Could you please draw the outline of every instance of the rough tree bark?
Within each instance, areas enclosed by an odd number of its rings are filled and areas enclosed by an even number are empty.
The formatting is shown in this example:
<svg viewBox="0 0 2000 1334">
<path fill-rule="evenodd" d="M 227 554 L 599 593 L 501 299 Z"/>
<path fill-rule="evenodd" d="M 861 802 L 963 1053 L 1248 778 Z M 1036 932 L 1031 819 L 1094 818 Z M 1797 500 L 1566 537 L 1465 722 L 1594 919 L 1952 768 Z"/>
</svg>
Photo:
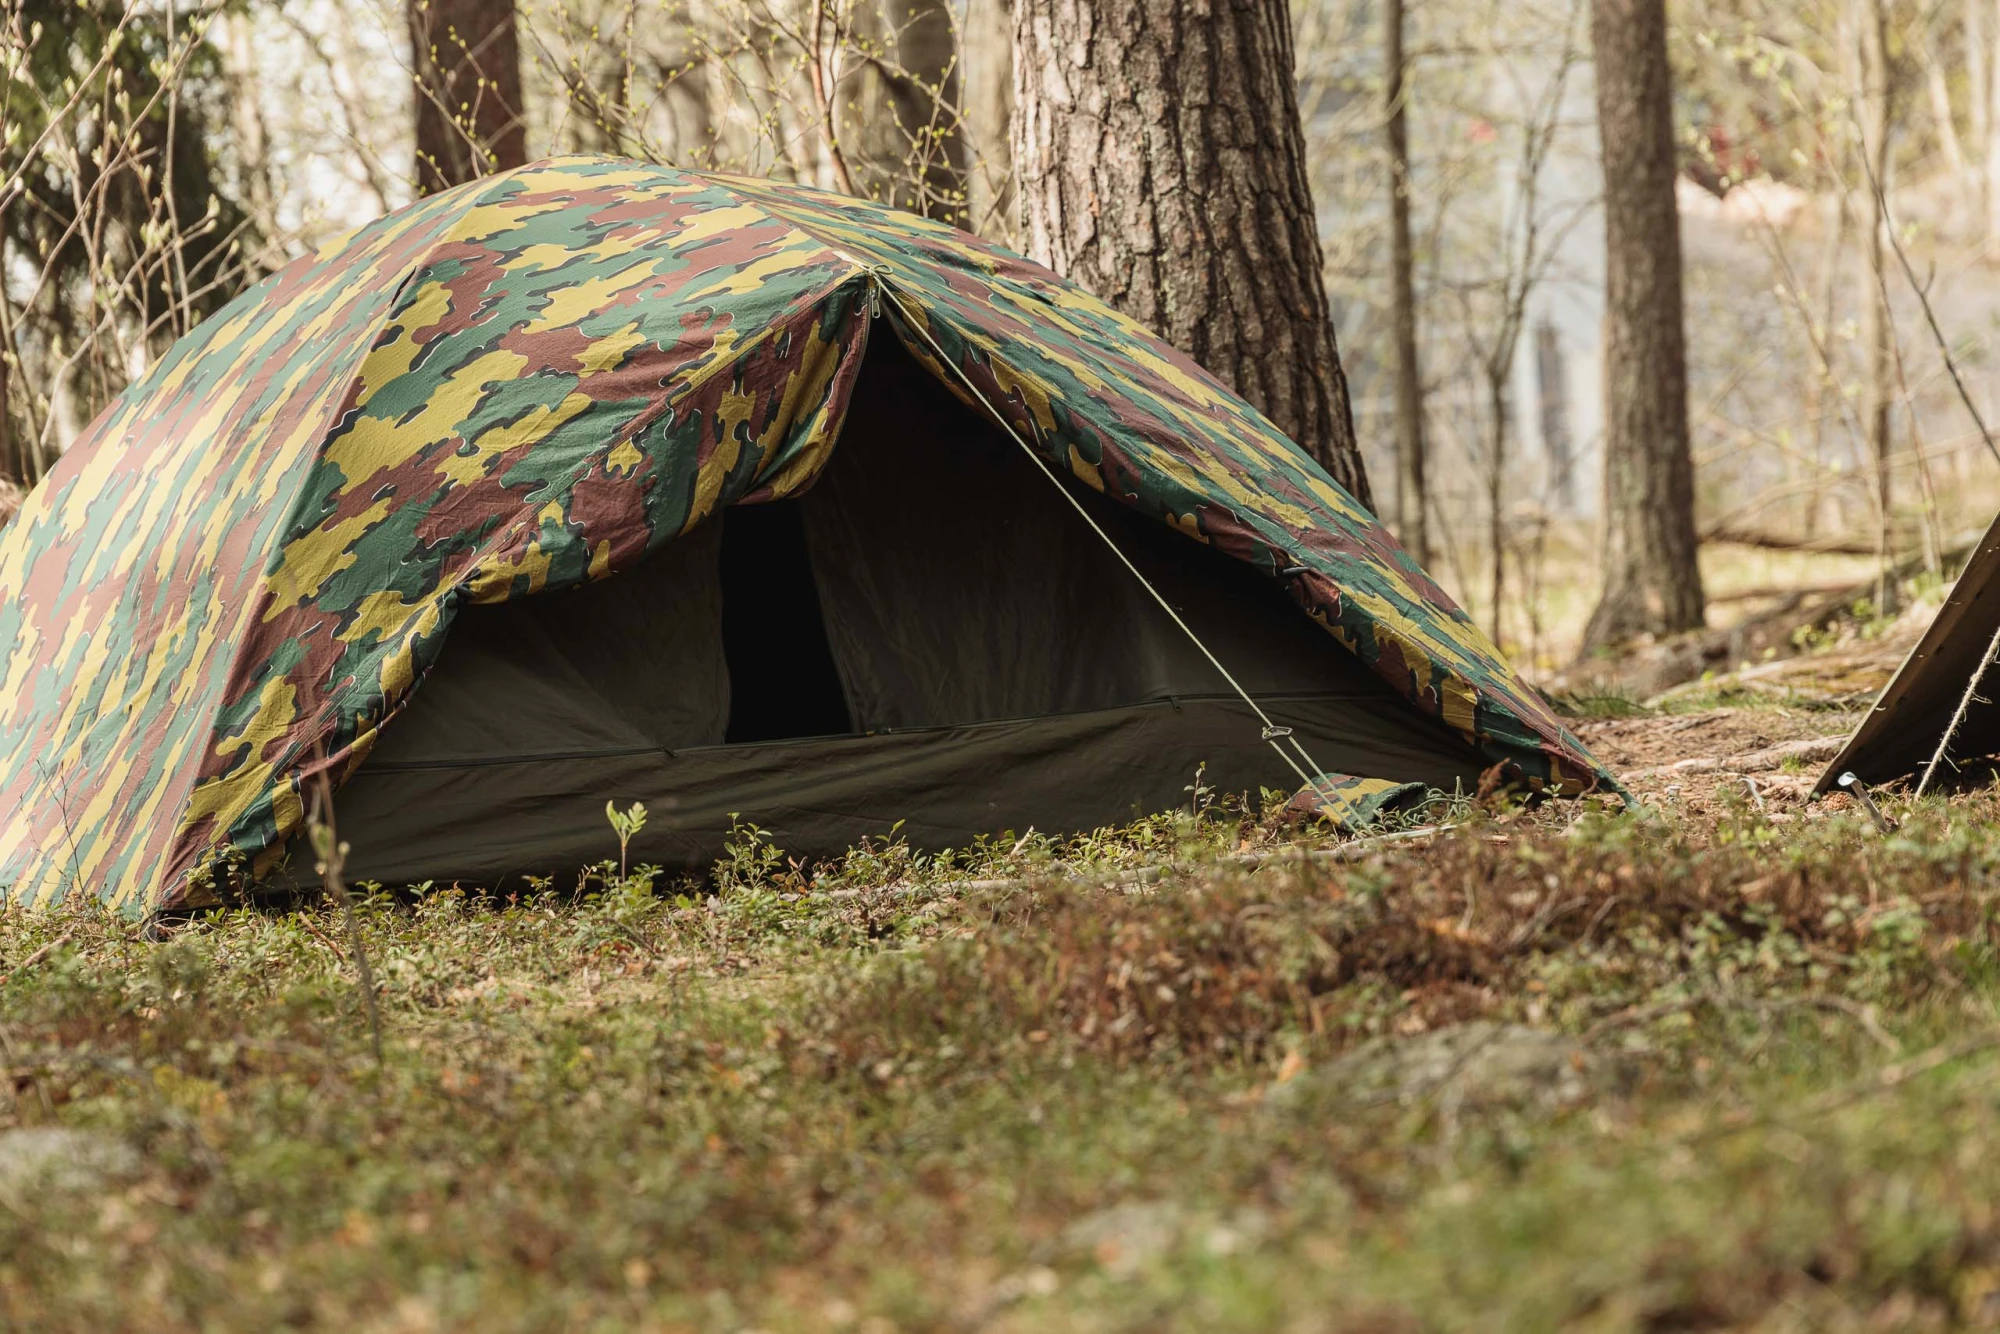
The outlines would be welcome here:
<svg viewBox="0 0 2000 1334">
<path fill-rule="evenodd" d="M 870 58 L 843 83 L 841 142 L 856 191 L 961 227 L 967 222 L 965 145 L 960 123 L 961 83 L 956 26 L 950 0 L 870 0 L 854 9 L 855 37 Z"/>
<path fill-rule="evenodd" d="M 1665 0 L 1592 0 L 1591 27 L 1596 60 L 1597 105 L 1602 147 L 1607 255 L 1605 342 L 1605 586 L 1584 634 L 1586 650 L 1647 633 L 1667 633 L 1697 628 L 1705 621 L 1694 514 L 1694 480 L 1688 426 L 1681 250 L 1675 192 L 1676 165 Z"/>
<path fill-rule="evenodd" d="M 407 0 L 416 97 L 415 126 L 417 183 L 420 193 L 433 193 L 527 161 L 518 35 L 513 0 Z"/>
<path fill-rule="evenodd" d="M 1028 253 L 1155 331 L 1240 392 L 1313 456 L 1366 507 L 1374 508 L 1356 441 L 1326 290 L 1293 77 L 1294 49 L 1287 0 L 1016 0 L 1014 158 Z"/>
<path fill-rule="evenodd" d="M 1383 0 L 1385 126 L 1389 161 L 1391 318 L 1394 357 L 1395 424 L 1397 459 L 1396 517 L 1399 537 L 1420 565 L 1428 566 L 1430 559 L 1427 513 L 1426 449 L 1423 395 L 1418 349 L 1409 178 L 1404 0 Z"/>
</svg>

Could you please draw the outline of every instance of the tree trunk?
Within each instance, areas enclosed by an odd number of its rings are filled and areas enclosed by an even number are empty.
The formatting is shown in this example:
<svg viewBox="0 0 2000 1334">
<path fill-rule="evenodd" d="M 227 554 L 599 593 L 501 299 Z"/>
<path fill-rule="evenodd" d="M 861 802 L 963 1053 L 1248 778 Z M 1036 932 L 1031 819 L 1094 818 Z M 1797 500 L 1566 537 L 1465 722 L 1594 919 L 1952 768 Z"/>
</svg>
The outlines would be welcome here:
<svg viewBox="0 0 2000 1334">
<path fill-rule="evenodd" d="M 1511 405 L 1508 392 L 1509 359 L 1486 367 L 1490 434 L 1486 462 L 1485 493 L 1489 557 L 1490 629 L 1496 645 L 1502 640 L 1506 574 L 1507 534 L 1505 508 L 1505 485 L 1511 417 Z"/>
<path fill-rule="evenodd" d="M 697 49 L 690 47 L 675 52 L 678 75 L 662 90 L 661 99 L 668 128 L 665 140 L 668 154 L 666 160 L 678 166 L 707 170 L 718 169 L 718 133 L 714 66 L 700 59 Z"/>
<path fill-rule="evenodd" d="M 1676 160 L 1664 0 L 1592 0 L 1591 20 L 1604 177 L 1603 209 L 1606 223 L 1605 412 L 1605 586 L 1585 632 L 1586 650 L 1647 633 L 1668 633 L 1700 627 L 1705 621 L 1694 516 L 1694 475 L 1689 439 L 1681 249 L 1675 194 Z"/>
<path fill-rule="evenodd" d="M 968 170 L 970 229 L 1002 241 L 1012 242 L 1017 220 L 1010 138 L 1013 103 L 1013 21 L 1011 0 L 970 0 L 962 42 L 967 130 L 969 139 Z"/>
<path fill-rule="evenodd" d="M 1947 70 L 1937 57 L 1928 33 L 1918 34 L 1915 52 L 1924 77 L 1930 113 L 1947 172 L 1955 184 L 1967 190 L 1973 189 L 1964 148 L 1958 134 L 1951 102 Z"/>
<path fill-rule="evenodd" d="M 1962 24 L 1970 134 L 1969 152 L 1977 180 L 1981 205 L 1975 226 L 1989 231 L 1993 207 L 1993 183 L 1990 170 L 1992 143 L 1989 81 L 1990 55 L 1987 34 L 1987 0 L 1965 0 Z"/>
<path fill-rule="evenodd" d="M 1849 213 L 1844 204 L 1835 208 L 1831 225 L 1826 230 L 1819 272 L 1823 291 L 1817 306 L 1809 309 L 1801 292 L 1800 313 L 1805 344 L 1804 353 L 1813 370 L 1806 386 L 1806 417 L 1811 427 L 1811 470 L 1806 483 L 1802 532 L 1809 541 L 1817 535 L 1827 494 L 1826 425 L 1829 396 L 1837 403 L 1843 387 L 1824 354 L 1831 340 L 1838 308 L 1842 260 L 1850 224 Z M 1840 416 L 1837 406 L 1831 415 Z"/>
<path fill-rule="evenodd" d="M 1028 253 L 1167 339 L 1259 407 L 1365 506 L 1374 508 L 1353 429 L 1346 382 L 1338 356 L 1305 160 L 1304 133 L 1293 84 L 1293 43 L 1287 0 L 1016 0 L 1014 155 Z"/>
<path fill-rule="evenodd" d="M 1429 565 L 1424 401 L 1418 347 L 1409 179 L 1404 0 L 1383 0 L 1385 122 L 1388 153 L 1390 204 L 1390 302 L 1394 360 L 1395 432 L 1397 455 L 1396 518 L 1399 538 L 1421 566 Z"/>
<path fill-rule="evenodd" d="M 1985 17 L 1979 21 L 1986 39 L 1978 82 L 1984 89 L 1983 145 L 1984 185 L 1987 210 L 1986 237 L 1989 258 L 2000 253 L 2000 0 L 1994 0 L 1992 7 L 1984 11 Z M 1969 6 L 1977 8 L 1988 0 L 1967 0 Z M 1968 23 L 1968 40 L 1972 39 L 1973 25 Z"/>
<path fill-rule="evenodd" d="M 965 145 L 960 123 L 961 91 L 956 25 L 950 0 L 868 0 L 854 10 L 856 44 L 874 56 L 842 81 L 841 145 L 856 192 L 961 227 L 967 220 Z M 853 60 L 853 54 L 842 53 L 843 64 Z"/>
<path fill-rule="evenodd" d="M 1863 207 L 1865 272 L 1861 276 L 1864 288 L 1860 296 L 1860 343 L 1865 360 L 1862 388 L 1861 417 L 1873 468 L 1882 569 L 1886 570 L 1891 559 L 1893 362 L 1892 329 L 1886 302 L 1885 271 L 1889 158 L 1888 137 L 1891 115 L 1885 0 L 1853 0 L 1853 30 L 1857 45 L 1855 104 L 1860 131 L 1858 150 L 1864 158 L 1859 175 L 1865 198 Z"/>
<path fill-rule="evenodd" d="M 520 166 L 527 160 L 518 38 L 513 0 L 408 0 L 407 16 L 411 34 L 416 95 L 415 125 L 417 186 L 421 194 L 434 193 L 490 173 Z"/>
<path fill-rule="evenodd" d="M 25 485 L 32 481 L 25 457 L 18 457 L 9 407 L 9 369 L 4 352 L 0 350 L 0 482 L 10 481 Z"/>
</svg>

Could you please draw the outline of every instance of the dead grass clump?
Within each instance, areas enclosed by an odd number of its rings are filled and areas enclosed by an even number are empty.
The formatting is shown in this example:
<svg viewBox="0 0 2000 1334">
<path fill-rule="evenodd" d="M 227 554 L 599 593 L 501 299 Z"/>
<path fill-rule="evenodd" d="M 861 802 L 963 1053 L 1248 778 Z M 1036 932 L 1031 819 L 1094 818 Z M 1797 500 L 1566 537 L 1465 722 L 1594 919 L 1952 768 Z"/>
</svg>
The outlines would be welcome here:
<svg viewBox="0 0 2000 1334">
<path fill-rule="evenodd" d="M 867 1064 L 941 1046 L 994 1052 L 1055 1041 L 1122 1061 L 1171 1052 L 1205 1062 L 1255 1056 L 1275 1034 L 1298 1023 L 1314 999 L 1338 987 L 1348 969 L 1336 941 L 1345 934 L 1346 902 L 1323 888 L 1276 898 L 1241 876 L 1142 898 L 1081 888 L 1050 888 L 1002 905 L 990 921 L 966 936 L 919 952 L 884 956 L 854 974 L 828 982 L 821 1000 L 817 1050 L 837 1064 Z"/>
<path fill-rule="evenodd" d="M 1165 1056 L 1202 1064 L 1258 1059 L 1276 1046 L 1331 1050 L 1391 1028 L 1411 1032 L 1480 1016 L 1528 1011 L 1581 1027 L 1660 996 L 1738 1000 L 1781 989 L 1912 999 L 2000 956 L 2000 935 L 1982 853 L 1962 830 L 1885 842 L 1842 820 L 1786 831 L 1750 820 L 1699 836 L 1627 820 L 1579 832 L 1529 824 L 1463 832 L 1423 849 L 1353 868 L 1304 868 L 1259 876 L 1223 870 L 1143 896 L 1065 886 L 997 902 L 977 928 L 923 951 L 889 955 L 819 984 L 814 1050 L 835 1066 L 862 1066 L 941 1048 L 962 1051 L 1051 1043 L 1124 1062 Z"/>
</svg>

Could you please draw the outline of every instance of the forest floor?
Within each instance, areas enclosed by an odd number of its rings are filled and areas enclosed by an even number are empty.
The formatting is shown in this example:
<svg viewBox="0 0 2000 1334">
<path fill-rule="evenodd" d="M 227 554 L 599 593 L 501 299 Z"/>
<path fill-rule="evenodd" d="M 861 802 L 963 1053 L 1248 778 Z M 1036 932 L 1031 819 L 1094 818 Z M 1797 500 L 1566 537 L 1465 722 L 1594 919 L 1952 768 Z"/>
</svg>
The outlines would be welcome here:
<svg viewBox="0 0 2000 1334">
<path fill-rule="evenodd" d="M 48 1330 L 1870 1330 L 1992 1327 L 2000 1304 L 2000 791 L 1882 800 L 1901 828 L 1885 838 L 1839 799 L 1805 802 L 1826 745 L 1854 723 L 1853 691 L 1777 687 L 1753 677 L 1657 704 L 1605 700 L 1577 724 L 1643 799 L 1630 814 L 1589 803 L 1433 810 L 1419 827 L 1357 843 L 1280 829 L 1222 805 L 1059 845 L 1032 836 L 951 860 L 866 849 L 807 884 L 748 834 L 709 889 L 680 896 L 605 869 L 585 892 L 494 904 L 451 892 L 369 899 L 355 914 L 379 994 L 379 1052 L 337 912 L 226 913 L 149 944 L 131 925 L 83 909 L 0 920 L 0 1328 Z"/>
</svg>

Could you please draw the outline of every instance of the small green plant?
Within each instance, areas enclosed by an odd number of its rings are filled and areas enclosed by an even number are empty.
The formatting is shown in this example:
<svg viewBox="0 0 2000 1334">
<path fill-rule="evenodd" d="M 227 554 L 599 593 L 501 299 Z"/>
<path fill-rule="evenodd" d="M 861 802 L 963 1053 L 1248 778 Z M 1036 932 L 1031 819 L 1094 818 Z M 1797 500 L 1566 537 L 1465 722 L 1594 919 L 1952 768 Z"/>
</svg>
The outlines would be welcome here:
<svg viewBox="0 0 2000 1334">
<path fill-rule="evenodd" d="M 1215 801 L 1215 790 L 1205 783 L 1206 763 L 1201 761 L 1198 765 L 1192 782 L 1182 789 L 1190 795 L 1191 812 L 1198 817 L 1204 813 Z"/>
<path fill-rule="evenodd" d="M 629 876 L 628 859 L 630 841 L 646 826 L 647 810 L 643 803 L 635 802 L 623 812 L 619 811 L 613 801 L 607 801 L 606 810 L 607 818 L 618 837 L 620 845 L 619 878 L 622 882 Z"/>
<path fill-rule="evenodd" d="M 770 880 L 785 864 L 784 854 L 776 845 L 768 831 L 732 812 L 731 832 L 723 847 L 723 856 L 716 864 L 715 877 L 718 888 L 726 890 L 748 889 Z"/>
<path fill-rule="evenodd" d="M 1615 687 L 1603 687 L 1569 692 L 1543 692 L 1543 697 L 1560 717 L 1581 719 L 1615 719 L 1648 717 L 1657 712 L 1635 695 Z"/>
</svg>

